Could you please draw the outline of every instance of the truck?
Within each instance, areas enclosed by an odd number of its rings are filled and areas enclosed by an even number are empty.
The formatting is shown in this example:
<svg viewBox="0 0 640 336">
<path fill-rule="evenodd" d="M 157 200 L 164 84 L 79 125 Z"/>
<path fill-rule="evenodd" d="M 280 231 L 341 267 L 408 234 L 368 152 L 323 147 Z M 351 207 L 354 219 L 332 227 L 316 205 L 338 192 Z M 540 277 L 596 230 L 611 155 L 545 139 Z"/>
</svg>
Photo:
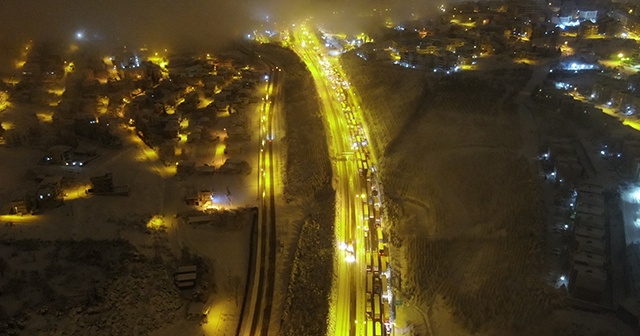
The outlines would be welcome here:
<svg viewBox="0 0 640 336">
<path fill-rule="evenodd" d="M 378 273 L 379 271 L 379 259 L 378 255 L 374 255 L 372 259 L 373 259 L 373 271 L 374 273 Z"/>
<path fill-rule="evenodd" d="M 113 190 L 105 191 L 100 191 L 99 189 L 93 188 L 87 189 L 84 193 L 89 194 L 101 196 L 129 196 L 129 194 L 130 190 L 128 185 L 122 185 L 120 186 L 115 186 L 111 189 Z"/>
<path fill-rule="evenodd" d="M 367 293 L 371 293 L 373 288 L 373 277 L 372 273 L 367 273 L 367 287 L 366 289 Z"/>
<path fill-rule="evenodd" d="M 382 282 L 381 289 L 383 299 L 386 298 L 388 289 L 388 284 L 386 275 L 383 274 L 381 277 L 381 284 Z"/>
<path fill-rule="evenodd" d="M 381 312 L 380 299 L 380 295 L 376 294 L 374 296 L 374 306 L 373 304 L 374 318 L 375 320 L 379 320 L 381 316 Z"/>
<path fill-rule="evenodd" d="M 378 244 L 378 254 L 381 256 L 386 256 L 387 254 L 386 248 L 386 244 L 382 242 L 379 241 Z"/>
<path fill-rule="evenodd" d="M 369 225 L 370 216 L 369 213 L 369 207 L 367 203 L 365 202 L 363 202 L 363 225 L 368 228 L 367 229 L 368 231 Z"/>
<path fill-rule="evenodd" d="M 370 298 L 367 298 L 366 301 L 366 312 L 367 316 L 371 317 L 372 315 L 372 304 Z"/>
<path fill-rule="evenodd" d="M 365 255 L 366 263 L 366 268 L 367 272 L 371 272 L 372 270 L 372 261 L 371 254 L 368 250 Z"/>
<path fill-rule="evenodd" d="M 375 336 L 382 336 L 382 324 L 379 322 L 375 322 Z"/>
<path fill-rule="evenodd" d="M 385 323 L 389 323 L 390 319 L 390 309 L 389 302 L 384 302 L 383 313 L 383 322 Z"/>
<path fill-rule="evenodd" d="M 381 268 L 380 272 L 382 273 L 386 273 L 388 268 L 388 256 L 385 255 L 380 257 L 381 261 Z"/>
</svg>

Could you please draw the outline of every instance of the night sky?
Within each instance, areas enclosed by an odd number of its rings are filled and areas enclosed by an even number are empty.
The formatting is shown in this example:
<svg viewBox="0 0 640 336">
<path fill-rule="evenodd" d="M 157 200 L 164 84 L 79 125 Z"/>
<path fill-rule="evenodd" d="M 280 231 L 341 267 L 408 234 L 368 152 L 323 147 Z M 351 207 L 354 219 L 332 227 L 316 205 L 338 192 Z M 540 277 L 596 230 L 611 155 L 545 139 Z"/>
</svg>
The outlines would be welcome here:
<svg viewBox="0 0 640 336">
<path fill-rule="evenodd" d="M 127 43 L 168 44 L 172 46 L 194 44 L 207 44 L 221 41 L 244 31 L 249 25 L 248 19 L 255 15 L 248 10 L 247 3 L 228 0 L 218 1 L 192 0 L 184 1 L 162 0 L 98 0 L 94 1 L 50 0 L 4 0 L 0 5 L 0 37 L 3 41 L 24 40 L 29 38 L 63 40 L 73 38 L 76 32 L 84 31 L 86 38 Z"/>
</svg>

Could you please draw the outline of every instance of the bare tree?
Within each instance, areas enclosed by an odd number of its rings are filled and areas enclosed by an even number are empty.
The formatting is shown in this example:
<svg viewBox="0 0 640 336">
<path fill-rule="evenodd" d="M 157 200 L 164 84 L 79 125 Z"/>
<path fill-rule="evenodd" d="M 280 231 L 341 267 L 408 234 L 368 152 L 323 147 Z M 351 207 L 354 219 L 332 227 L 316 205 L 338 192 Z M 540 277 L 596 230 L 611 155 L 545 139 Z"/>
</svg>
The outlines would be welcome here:
<svg viewBox="0 0 640 336">
<path fill-rule="evenodd" d="M 4 277 L 5 272 L 8 271 L 9 267 L 9 265 L 7 261 L 4 258 L 0 257 L 0 276 Z"/>
</svg>

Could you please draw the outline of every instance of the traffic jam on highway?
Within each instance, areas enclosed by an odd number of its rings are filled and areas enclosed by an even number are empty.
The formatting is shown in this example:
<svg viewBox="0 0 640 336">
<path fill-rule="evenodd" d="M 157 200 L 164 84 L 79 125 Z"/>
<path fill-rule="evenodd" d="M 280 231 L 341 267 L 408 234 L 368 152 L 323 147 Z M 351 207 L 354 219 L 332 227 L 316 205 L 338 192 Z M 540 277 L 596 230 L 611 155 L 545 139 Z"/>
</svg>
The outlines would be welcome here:
<svg viewBox="0 0 640 336">
<path fill-rule="evenodd" d="M 391 310 L 393 298 L 389 280 L 391 275 L 389 264 L 388 242 L 385 234 L 381 216 L 381 191 L 376 174 L 376 167 L 370 154 L 368 141 L 363 126 L 359 121 L 358 113 L 360 106 L 356 104 L 350 90 L 349 83 L 340 75 L 340 71 L 321 55 L 321 64 L 326 75 L 331 81 L 337 99 L 341 105 L 350 134 L 352 148 L 360 177 L 362 181 L 362 192 L 358 195 L 362 205 L 362 233 L 364 237 L 364 244 L 366 269 L 362 270 L 366 275 L 365 315 L 367 335 L 383 336 L 391 334 L 393 315 Z M 348 246 L 351 253 L 355 253 L 353 248 Z M 356 256 L 352 255 L 351 260 L 355 260 Z"/>
</svg>

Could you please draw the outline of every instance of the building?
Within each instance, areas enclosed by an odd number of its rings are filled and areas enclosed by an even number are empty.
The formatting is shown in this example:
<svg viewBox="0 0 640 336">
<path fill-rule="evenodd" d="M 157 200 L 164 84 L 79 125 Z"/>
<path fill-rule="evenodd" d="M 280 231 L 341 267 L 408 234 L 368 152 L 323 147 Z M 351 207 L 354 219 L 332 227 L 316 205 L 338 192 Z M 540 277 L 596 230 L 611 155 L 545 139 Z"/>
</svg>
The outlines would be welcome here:
<svg viewBox="0 0 640 336">
<path fill-rule="evenodd" d="M 600 269 L 592 267 L 579 265 L 573 265 L 569 285 L 569 289 L 573 297 L 596 302 L 600 300 L 603 292 L 606 290 L 607 280 L 607 276 L 605 272 Z"/>
<path fill-rule="evenodd" d="M 599 31 L 599 26 L 595 23 L 591 21 L 587 20 L 587 21 L 582 22 L 579 27 L 579 35 L 582 37 L 586 37 L 598 35 Z"/>
<path fill-rule="evenodd" d="M 603 241 L 605 237 L 605 235 L 604 230 L 591 227 L 580 226 L 576 226 L 575 231 L 576 238 L 577 237 L 583 237 L 596 240 Z"/>
<path fill-rule="evenodd" d="M 579 236 L 575 238 L 576 251 L 583 252 L 589 254 L 605 256 L 606 252 L 605 246 L 602 241 L 584 237 Z"/>
<path fill-rule="evenodd" d="M 197 265 L 191 265 L 179 267 L 174 275 L 174 279 L 178 288 L 181 289 L 186 289 L 194 287 L 197 277 Z"/>
<path fill-rule="evenodd" d="M 212 199 L 214 193 L 210 190 L 199 190 L 198 192 L 192 195 L 185 197 L 185 202 L 189 205 L 203 207 L 211 206 L 213 202 Z"/>
<path fill-rule="evenodd" d="M 630 326 L 636 330 L 636 332 L 640 331 L 640 298 L 631 296 L 627 298 L 622 302 L 620 304 L 616 312 L 616 316 Z"/>
<path fill-rule="evenodd" d="M 47 155 L 45 159 L 46 163 L 49 164 L 67 165 L 68 163 L 72 161 L 72 148 L 68 146 L 61 145 L 57 145 L 49 148 Z"/>
<path fill-rule="evenodd" d="M 576 182 L 581 179 L 584 173 L 584 169 L 582 165 L 579 161 L 577 156 L 575 155 L 562 154 L 555 157 L 554 162 L 555 169 L 559 177 L 560 177 L 572 182 Z"/>
<path fill-rule="evenodd" d="M 550 158 L 554 159 L 561 156 L 575 156 L 576 152 L 575 148 L 573 144 L 570 140 L 566 139 L 560 139 L 554 141 L 549 144 L 548 149 L 549 154 Z"/>
<path fill-rule="evenodd" d="M 586 192 L 591 193 L 600 194 L 604 191 L 604 187 L 601 185 L 597 184 L 583 183 L 585 184 L 581 184 L 578 188 L 578 193 L 582 193 Z"/>
<path fill-rule="evenodd" d="M 581 213 L 576 213 L 575 220 L 575 226 L 595 228 L 601 230 L 605 230 L 605 218 L 602 216 L 598 216 L 589 214 Z"/>
<path fill-rule="evenodd" d="M 196 165 L 194 161 L 181 161 L 177 163 L 177 174 L 190 174 L 194 173 Z"/>
<path fill-rule="evenodd" d="M 92 188 L 94 192 L 113 192 L 114 188 L 112 178 L 112 174 L 110 173 L 103 174 L 105 175 L 92 177 L 91 176 L 90 180 L 92 184 Z"/>
<path fill-rule="evenodd" d="M 604 216 L 605 209 L 603 206 L 599 206 L 590 204 L 582 203 L 578 203 L 575 208 L 577 213 L 582 213 L 590 215 L 599 216 Z"/>
<path fill-rule="evenodd" d="M 63 195 L 61 187 L 62 176 L 46 176 L 40 183 L 37 188 L 36 195 L 36 203 L 39 208 L 51 208 L 59 206 L 63 204 Z"/>
<path fill-rule="evenodd" d="M 603 195 L 601 193 L 581 192 L 580 194 L 579 192 L 576 202 L 576 204 L 581 205 L 579 204 L 589 205 L 597 207 L 603 208 L 605 204 Z"/>
<path fill-rule="evenodd" d="M 22 215 L 30 213 L 31 205 L 31 203 L 28 197 L 23 197 L 21 198 L 12 200 L 11 203 L 10 214 L 13 214 Z"/>
<path fill-rule="evenodd" d="M 640 171 L 638 171 L 639 166 L 638 163 L 638 159 L 640 159 L 640 141 L 628 139 L 623 142 L 622 151 L 623 164 L 625 169 L 629 172 L 634 173 L 634 177 L 636 181 L 640 181 Z"/>
<path fill-rule="evenodd" d="M 607 264 L 606 260 L 604 256 L 595 254 L 579 251 L 573 254 L 573 266 L 575 267 L 579 265 L 586 266 L 598 269 L 603 270 Z"/>
</svg>

